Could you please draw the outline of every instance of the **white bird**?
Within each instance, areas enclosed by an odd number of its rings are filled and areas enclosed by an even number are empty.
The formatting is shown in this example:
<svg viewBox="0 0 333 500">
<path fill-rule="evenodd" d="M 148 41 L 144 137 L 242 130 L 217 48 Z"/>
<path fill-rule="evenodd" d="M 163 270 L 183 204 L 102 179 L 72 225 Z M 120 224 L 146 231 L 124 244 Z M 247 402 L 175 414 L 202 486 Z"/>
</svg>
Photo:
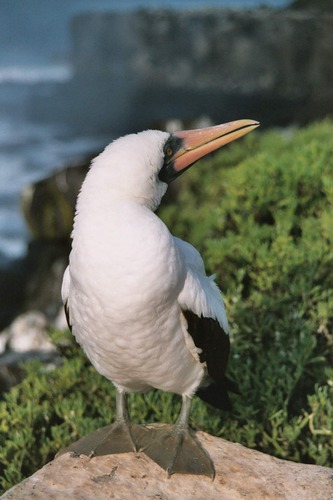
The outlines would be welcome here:
<svg viewBox="0 0 333 500">
<path fill-rule="evenodd" d="M 111 381 L 116 388 L 116 419 L 114 424 L 78 441 L 65 450 L 94 455 L 142 450 L 171 474 L 175 472 L 196 473 L 214 476 L 214 468 L 210 459 L 190 430 L 188 424 L 192 397 L 196 393 L 203 399 L 220 408 L 228 405 L 227 384 L 225 373 L 229 352 L 228 323 L 221 294 L 212 277 L 206 275 L 204 264 L 199 252 L 187 242 L 173 236 L 155 212 L 169 184 L 200 158 L 251 131 L 260 124 L 251 120 L 241 120 L 217 126 L 169 134 L 161 131 L 150 130 L 120 138 L 111 143 L 92 163 L 78 197 L 69 265 L 64 274 L 62 296 L 69 324 L 76 339 L 97 371 Z M 149 427 L 131 425 L 126 404 L 126 393 L 147 391 L 152 388 L 173 392 L 182 396 L 182 408 L 175 426 Z"/>
</svg>

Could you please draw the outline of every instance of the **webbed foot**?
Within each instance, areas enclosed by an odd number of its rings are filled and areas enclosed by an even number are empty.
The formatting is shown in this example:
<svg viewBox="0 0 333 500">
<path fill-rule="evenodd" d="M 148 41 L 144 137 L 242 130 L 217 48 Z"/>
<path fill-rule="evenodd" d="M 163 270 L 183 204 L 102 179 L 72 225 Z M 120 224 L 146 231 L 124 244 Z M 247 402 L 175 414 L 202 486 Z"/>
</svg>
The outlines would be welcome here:
<svg viewBox="0 0 333 500">
<path fill-rule="evenodd" d="M 139 451 L 139 446 L 136 442 L 135 435 L 140 432 L 140 426 L 127 424 L 126 422 L 117 422 L 113 424 L 103 427 L 92 433 L 80 439 L 67 447 L 56 455 L 57 457 L 67 452 L 72 452 L 78 455 L 83 454 L 90 457 L 112 454 L 132 452 Z"/>
<path fill-rule="evenodd" d="M 215 475 L 215 469 L 212 461 L 191 430 L 185 427 L 174 425 L 164 425 L 160 427 L 146 427 L 149 432 L 146 436 L 146 442 L 141 439 L 140 445 L 144 453 L 164 469 L 165 469 L 169 476 L 175 473 L 188 474 L 205 475 L 213 479 Z"/>
</svg>

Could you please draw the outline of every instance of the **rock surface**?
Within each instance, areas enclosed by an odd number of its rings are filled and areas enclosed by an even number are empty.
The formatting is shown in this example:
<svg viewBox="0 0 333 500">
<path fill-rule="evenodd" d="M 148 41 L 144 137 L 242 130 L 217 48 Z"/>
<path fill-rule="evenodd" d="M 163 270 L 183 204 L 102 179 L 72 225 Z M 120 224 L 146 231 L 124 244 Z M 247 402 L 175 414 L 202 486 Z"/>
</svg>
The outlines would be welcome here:
<svg viewBox="0 0 333 500">
<path fill-rule="evenodd" d="M 22 364 L 27 361 L 32 359 L 36 359 L 51 367 L 60 364 L 61 358 L 55 347 L 49 339 L 47 332 L 50 325 L 49 324 L 46 315 L 39 311 L 29 311 L 20 315 L 4 330 L 0 334 L 0 395 L 18 383 L 24 378 L 25 374 Z M 58 321 L 62 320 L 59 317 Z"/>
<path fill-rule="evenodd" d="M 61 456 L 3 495 L 3 499 L 60 499 L 67 498 L 84 500 L 93 499 L 138 499 L 142 498 L 175 499 L 237 500 L 245 498 L 249 499 L 328 500 L 333 499 L 333 477 L 332 470 L 324 467 L 300 464 L 278 459 L 207 434 L 200 432 L 197 436 L 214 461 L 216 472 L 214 481 L 202 476 L 173 475 L 169 480 L 164 472 L 143 453 L 133 453 L 96 457 L 90 460 L 86 456 L 76 457 L 66 454 Z"/>
<path fill-rule="evenodd" d="M 98 154 L 99 153 L 88 155 L 84 161 L 62 169 L 47 177 L 25 187 L 22 193 L 21 200 L 22 210 L 26 221 L 32 235 L 35 239 L 56 240 L 68 239 L 72 228 L 77 195 L 87 172 L 92 158 Z"/>
</svg>

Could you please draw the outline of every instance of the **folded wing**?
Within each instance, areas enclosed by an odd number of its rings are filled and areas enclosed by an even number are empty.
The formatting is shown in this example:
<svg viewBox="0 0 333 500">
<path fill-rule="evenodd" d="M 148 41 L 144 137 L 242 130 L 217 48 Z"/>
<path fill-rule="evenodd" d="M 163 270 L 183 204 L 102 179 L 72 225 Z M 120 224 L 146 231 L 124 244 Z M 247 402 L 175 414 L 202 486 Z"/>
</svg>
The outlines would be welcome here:
<svg viewBox="0 0 333 500">
<path fill-rule="evenodd" d="M 225 309 L 220 290 L 214 281 L 214 276 L 208 277 L 206 274 L 203 261 L 198 251 L 191 245 L 175 237 L 176 244 L 185 262 L 187 273 L 184 287 L 178 299 L 182 312 L 187 324 L 187 331 L 195 344 L 200 362 L 206 364 L 208 377 L 197 391 L 197 395 L 207 402 L 218 408 L 228 409 L 230 405 L 228 390 L 235 390 L 235 384 L 228 379 L 225 374 L 229 356 L 230 348 L 229 329 Z"/>
</svg>

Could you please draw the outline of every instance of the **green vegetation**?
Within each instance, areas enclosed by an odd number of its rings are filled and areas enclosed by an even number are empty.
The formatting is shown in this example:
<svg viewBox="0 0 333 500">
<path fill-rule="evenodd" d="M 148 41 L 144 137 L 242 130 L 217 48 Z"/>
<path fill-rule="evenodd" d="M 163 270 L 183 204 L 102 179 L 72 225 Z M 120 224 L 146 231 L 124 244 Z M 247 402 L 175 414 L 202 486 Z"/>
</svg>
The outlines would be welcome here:
<svg viewBox="0 0 333 500">
<path fill-rule="evenodd" d="M 192 426 L 280 457 L 310 463 L 333 466 L 333 142 L 333 122 L 325 121 L 299 131 L 281 134 L 276 132 L 253 133 L 193 168 L 178 180 L 179 186 L 177 204 L 167 206 L 159 213 L 175 234 L 192 242 L 203 253 L 209 272 L 217 272 L 217 280 L 222 286 L 232 331 L 232 352 L 228 374 L 239 383 L 241 396 L 234 396 L 232 413 L 219 412 L 195 398 L 191 420 Z M 64 364 L 51 371 L 36 363 L 29 363 L 26 379 L 9 393 L 0 405 L 0 483 L 4 490 L 32 473 L 67 444 L 112 420 L 115 402 L 112 385 L 96 373 L 68 333 L 53 332 L 54 339 L 64 354 Z M 147 394 L 130 396 L 130 411 L 135 422 L 174 421 L 179 410 L 179 396 L 153 391 Z"/>
</svg>

